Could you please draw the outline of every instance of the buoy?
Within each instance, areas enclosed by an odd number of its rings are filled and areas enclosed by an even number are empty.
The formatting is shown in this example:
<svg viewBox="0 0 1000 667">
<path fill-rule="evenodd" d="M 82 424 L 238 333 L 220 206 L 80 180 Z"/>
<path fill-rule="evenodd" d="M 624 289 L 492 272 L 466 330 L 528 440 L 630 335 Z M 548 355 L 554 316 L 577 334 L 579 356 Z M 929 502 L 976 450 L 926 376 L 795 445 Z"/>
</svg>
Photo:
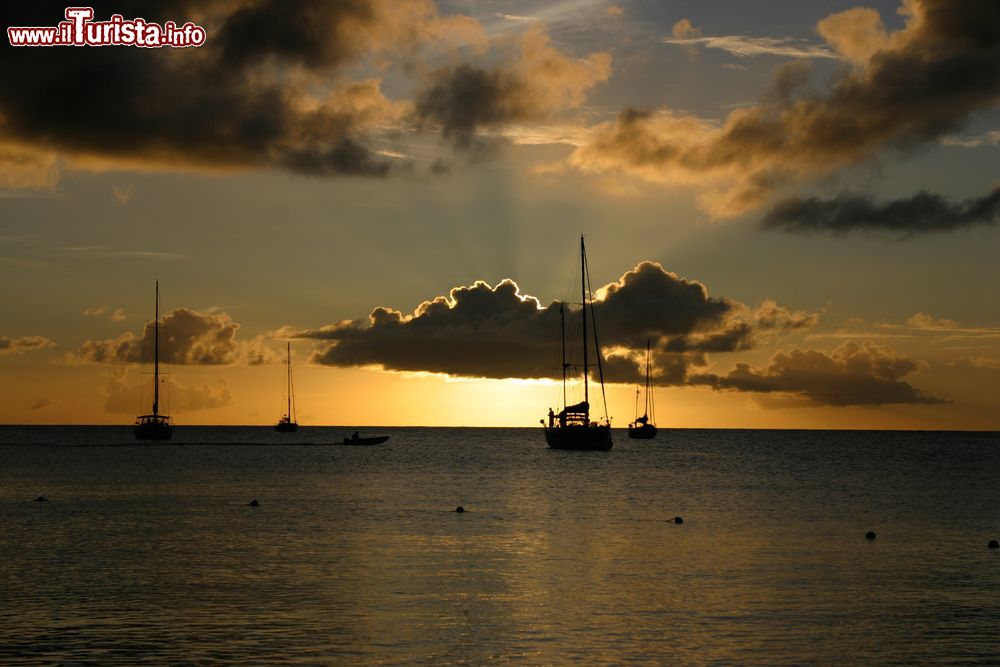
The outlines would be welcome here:
<svg viewBox="0 0 1000 667">
<path fill-rule="evenodd" d="M 456 513 L 464 513 L 464 511 L 465 511 L 463 506 L 457 506 L 455 510 Z"/>
<path fill-rule="evenodd" d="M 865 538 L 868 540 L 872 540 L 876 539 L 876 535 L 873 531 L 869 531 L 865 534 Z"/>
<path fill-rule="evenodd" d="M 255 499 L 253 499 L 247 504 L 252 507 L 257 507 L 259 506 L 259 502 Z"/>
<path fill-rule="evenodd" d="M 990 540 L 986 546 L 990 549 L 996 549 L 1000 548 L 1000 543 L 996 540 Z"/>
<path fill-rule="evenodd" d="M 676 524 L 683 524 L 684 521 L 682 517 L 678 516 L 674 517 L 673 522 Z"/>
<path fill-rule="evenodd" d="M 47 498 L 46 498 L 43 496 L 39 496 L 33 501 L 36 502 L 47 502 Z"/>
</svg>

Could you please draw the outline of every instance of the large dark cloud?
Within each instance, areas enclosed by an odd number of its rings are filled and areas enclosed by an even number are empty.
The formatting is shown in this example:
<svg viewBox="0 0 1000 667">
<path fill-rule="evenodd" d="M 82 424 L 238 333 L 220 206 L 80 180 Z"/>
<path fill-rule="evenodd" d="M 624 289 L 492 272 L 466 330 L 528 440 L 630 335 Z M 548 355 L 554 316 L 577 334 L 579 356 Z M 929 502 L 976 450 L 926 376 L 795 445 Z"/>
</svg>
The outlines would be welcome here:
<svg viewBox="0 0 1000 667">
<path fill-rule="evenodd" d="M 886 348 L 866 342 L 861 344 L 848 341 L 829 354 L 813 350 L 795 350 L 775 354 L 765 368 L 757 369 L 745 363 L 739 363 L 726 375 L 696 374 L 689 377 L 689 383 L 707 385 L 716 389 L 769 394 L 782 394 L 803 399 L 809 404 L 820 406 L 868 406 L 890 404 L 932 404 L 945 402 L 940 398 L 926 394 L 902 379 L 921 367 L 918 362 L 899 355 Z"/>
<path fill-rule="evenodd" d="M 576 151 L 570 161 L 584 171 L 624 170 L 658 182 L 685 182 L 721 179 L 730 185 L 726 192 L 706 193 L 701 204 L 718 215 L 731 215 L 759 205 L 779 186 L 798 179 L 814 177 L 867 158 L 885 147 L 908 149 L 930 142 L 962 126 L 975 112 L 994 108 L 1000 99 L 1000 4 L 993 0 L 913 0 L 904 4 L 908 27 L 894 34 L 885 34 L 876 12 L 852 10 L 829 18 L 819 24 L 825 38 L 856 66 L 845 69 L 824 95 L 801 90 L 801 63 L 780 72 L 772 89 L 757 105 L 733 111 L 721 126 L 670 112 L 653 113 L 625 110 L 615 122 L 598 128 L 591 142 Z"/>
<path fill-rule="evenodd" d="M 412 0 L 392 4 L 382 0 L 348 0 L 320 3 L 291 0 L 232 1 L 195 0 L 155 3 L 127 0 L 93 3 L 96 19 L 105 20 L 113 13 L 159 22 L 197 20 L 209 29 L 205 46 L 189 49 L 109 47 L 14 48 L 4 43 L 0 48 L 0 143 L 92 160 L 216 168 L 277 167 L 314 175 L 384 176 L 392 165 L 365 145 L 366 128 L 397 112 L 380 93 L 374 96 L 344 83 L 327 96 L 312 97 L 308 76 L 322 77 L 324 86 L 335 80 L 343 65 L 391 41 L 398 49 L 419 36 L 420 26 L 433 17 L 427 2 Z M 0 15 L 5 26 L 54 25 L 63 18 L 65 2 L 2 3 Z"/>
<path fill-rule="evenodd" d="M 338 366 L 375 366 L 394 371 L 423 371 L 473 377 L 506 378 L 557 378 L 561 376 L 559 341 L 560 329 L 560 303 L 554 302 L 543 307 L 536 298 L 521 295 L 515 282 L 506 279 L 494 287 L 482 282 L 453 289 L 450 294 L 422 303 L 410 316 L 388 308 L 376 308 L 366 320 L 347 321 L 314 330 L 299 332 L 298 337 L 325 340 L 313 356 L 316 363 Z M 654 342 L 658 384 L 680 384 L 689 365 L 704 365 L 704 353 L 751 348 L 757 338 L 776 332 L 806 328 L 815 324 L 815 315 L 795 312 L 768 301 L 755 310 L 735 301 L 710 297 L 703 284 L 681 278 L 652 262 L 643 262 L 614 282 L 598 290 L 595 306 L 600 342 L 608 357 L 608 378 L 612 381 L 631 382 L 643 376 L 640 365 L 647 338 Z M 580 363 L 579 335 L 581 323 L 579 308 L 565 310 L 568 349 L 573 360 Z"/>
<path fill-rule="evenodd" d="M 886 232 L 903 236 L 952 231 L 961 228 L 994 224 L 1000 214 L 1000 187 L 984 196 L 959 202 L 950 201 L 936 194 L 921 192 L 911 197 L 879 203 L 868 197 L 843 195 L 827 200 L 815 198 L 788 198 L 776 204 L 760 221 L 763 228 L 805 233 L 820 232 L 839 234 L 864 230 Z"/>
<path fill-rule="evenodd" d="M 159 334 L 159 356 L 162 363 L 185 365 L 227 365 L 241 363 L 253 365 L 268 363 L 275 358 L 274 352 L 265 346 L 259 338 L 248 341 L 238 341 L 237 335 L 240 325 L 224 313 L 204 313 L 180 307 L 163 317 Z M 149 326 L 139 336 L 127 331 L 115 339 L 85 342 L 72 356 L 72 360 L 78 362 L 123 364 L 152 363 L 155 329 Z"/>
</svg>

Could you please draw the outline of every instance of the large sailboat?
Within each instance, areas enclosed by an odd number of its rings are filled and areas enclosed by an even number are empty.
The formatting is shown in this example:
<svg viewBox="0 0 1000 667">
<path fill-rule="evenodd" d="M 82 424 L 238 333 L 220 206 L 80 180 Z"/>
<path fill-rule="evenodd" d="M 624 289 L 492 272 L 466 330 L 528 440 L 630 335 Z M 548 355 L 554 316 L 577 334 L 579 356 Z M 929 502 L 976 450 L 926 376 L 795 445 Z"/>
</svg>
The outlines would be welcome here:
<svg viewBox="0 0 1000 667">
<path fill-rule="evenodd" d="M 600 450 L 610 450 L 613 445 L 604 392 L 603 366 L 592 304 L 590 306 L 597 363 L 605 409 L 605 416 L 601 422 L 590 420 L 589 388 L 588 377 L 589 372 L 588 353 L 588 327 L 587 314 L 590 288 L 588 267 L 584 239 L 581 234 L 580 250 L 581 254 L 582 328 L 583 352 L 582 367 L 584 394 L 584 401 L 571 406 L 566 405 L 566 393 L 567 371 L 565 336 L 565 323 L 562 308 L 560 312 L 563 318 L 562 340 L 563 408 L 558 414 L 549 409 L 547 426 L 542 420 L 546 441 L 549 447 L 555 449 Z"/>
<path fill-rule="evenodd" d="M 158 312 L 158 280 L 155 284 L 155 318 L 153 326 L 154 330 L 154 363 L 153 386 L 153 400 L 151 413 L 137 416 L 134 425 L 134 438 L 141 440 L 168 440 L 172 437 L 173 427 L 171 417 L 159 413 L 159 379 L 158 356 L 158 334 L 160 326 Z"/>
<path fill-rule="evenodd" d="M 650 342 L 647 338 L 646 363 L 645 394 L 644 410 L 642 416 L 638 416 L 638 408 L 639 388 L 636 389 L 636 418 L 629 425 L 628 433 L 631 439 L 654 439 L 658 431 L 655 425 L 655 408 L 653 400 L 651 377 L 651 362 Z"/>
<path fill-rule="evenodd" d="M 297 424 L 295 416 L 294 399 L 294 395 L 292 379 L 292 373 L 290 357 L 290 342 L 287 345 L 287 363 L 286 380 L 287 408 L 285 413 L 274 426 L 275 430 L 281 432 L 295 432 L 297 429 Z"/>
</svg>

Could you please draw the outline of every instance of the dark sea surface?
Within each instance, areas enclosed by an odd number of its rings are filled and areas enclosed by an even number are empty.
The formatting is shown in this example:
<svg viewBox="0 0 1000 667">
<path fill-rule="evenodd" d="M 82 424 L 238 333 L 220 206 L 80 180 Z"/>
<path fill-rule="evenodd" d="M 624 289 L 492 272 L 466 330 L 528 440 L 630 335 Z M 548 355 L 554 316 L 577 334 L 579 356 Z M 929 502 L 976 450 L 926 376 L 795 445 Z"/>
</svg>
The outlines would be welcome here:
<svg viewBox="0 0 1000 667">
<path fill-rule="evenodd" d="M 1000 538 L 1000 433 L 666 430 L 654 441 L 631 441 L 619 431 L 611 452 L 549 451 L 539 429 L 371 428 L 362 433 L 392 435 L 384 446 L 330 446 L 354 429 L 304 428 L 294 435 L 256 427 L 179 427 L 169 444 L 135 443 L 126 427 L 0 427 L 0 664 L 625 664 L 1000 664 L 1000 550 L 988 550 L 987 541 Z"/>
</svg>

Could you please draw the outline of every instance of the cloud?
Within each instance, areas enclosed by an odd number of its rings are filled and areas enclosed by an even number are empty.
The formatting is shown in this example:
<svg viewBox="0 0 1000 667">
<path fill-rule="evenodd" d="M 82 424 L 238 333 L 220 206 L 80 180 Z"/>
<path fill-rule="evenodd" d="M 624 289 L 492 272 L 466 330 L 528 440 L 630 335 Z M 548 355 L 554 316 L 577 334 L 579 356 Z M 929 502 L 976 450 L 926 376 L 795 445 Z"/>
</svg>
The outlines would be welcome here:
<svg viewBox="0 0 1000 667">
<path fill-rule="evenodd" d="M 22 145 L 16 142 L 9 142 L 4 139 L 2 117 L 0 117 L 0 189 L 51 191 L 59 180 L 60 168 L 58 157 L 49 151 Z"/>
<path fill-rule="evenodd" d="M 841 57 L 863 66 L 879 51 L 889 45 L 889 36 L 886 32 L 878 11 L 870 8 L 854 8 L 830 16 L 817 23 L 817 30 L 827 43 L 831 45 Z"/>
<path fill-rule="evenodd" d="M 158 22 L 194 19 L 207 26 L 210 39 L 198 49 L 76 48 L 0 49 L 0 186 L 52 188 L 61 167 L 98 170 L 112 168 L 284 169 L 311 175 L 381 177 L 408 164 L 378 156 L 367 144 L 380 120 L 396 116 L 397 106 L 382 95 L 377 82 L 349 82 L 346 69 L 367 57 L 396 55 L 404 62 L 424 46 L 479 43 L 486 39 L 480 25 L 468 17 L 439 17 L 432 0 L 355 0 L 321 3 L 300 0 L 189 0 L 155 3 L 124 0 L 114 5 L 114 12 Z M 62 7 L 46 3 L 4 3 L 1 10 L 4 25 L 53 25 L 63 18 Z M 367 106 L 359 110 L 356 96 L 363 95 Z"/>
<path fill-rule="evenodd" d="M 522 22 L 532 22 L 540 20 L 537 17 L 517 15 L 501 13 L 495 13 L 495 16 L 511 21 Z"/>
<path fill-rule="evenodd" d="M 161 411 L 173 414 L 220 408 L 233 404 L 233 399 L 228 381 L 221 378 L 213 382 L 200 385 L 183 386 L 171 378 L 165 378 L 161 387 Z M 149 398 L 151 390 L 147 384 L 132 385 L 127 382 L 126 372 L 111 374 L 103 388 L 105 399 L 105 409 L 108 413 L 134 415 L 149 410 L 144 400 Z"/>
<path fill-rule="evenodd" d="M 35 335 L 15 338 L 7 336 L 0 336 L 0 356 L 15 354 L 21 354 L 32 351 L 53 347 L 57 344 L 43 336 Z"/>
<path fill-rule="evenodd" d="M 105 306 L 101 305 L 101 306 L 86 308 L 82 313 L 83 316 L 88 317 L 101 317 L 108 314 L 109 309 Z M 117 322 L 124 321 L 127 317 L 124 308 L 116 308 L 109 316 L 109 320 L 112 322 Z"/>
<path fill-rule="evenodd" d="M 33 403 L 30 407 L 30 410 L 35 411 L 40 410 L 55 404 L 55 401 L 47 398 L 41 398 Z"/>
<path fill-rule="evenodd" d="M 996 130 L 978 135 L 966 137 L 959 137 L 949 136 L 941 139 L 942 145 L 972 148 L 987 146 L 996 146 L 1000 145 L 1000 130 Z"/>
<path fill-rule="evenodd" d="M 801 61 L 779 68 L 772 86 L 754 106 L 733 110 L 721 124 L 668 110 L 654 112 L 624 109 L 615 121 L 596 126 L 590 143 L 573 151 L 569 164 L 585 172 L 619 172 L 657 183 L 695 185 L 702 189 L 698 204 L 715 217 L 732 216 L 762 205 L 777 189 L 858 163 L 887 148 L 909 149 L 937 141 L 959 129 L 975 112 L 996 107 L 1000 96 L 1000 5 L 990 0 L 956 3 L 944 0 L 908 0 L 904 5 L 907 26 L 881 41 L 868 14 L 833 15 L 824 22 L 826 33 L 840 51 L 856 59 L 869 52 L 868 60 L 838 74 L 825 94 L 805 92 L 805 66 Z"/>
<path fill-rule="evenodd" d="M 337 366 L 372 366 L 392 371 L 422 371 L 468 377 L 507 378 L 561 378 L 559 350 L 560 304 L 556 301 L 544 306 L 535 297 L 523 295 L 515 282 L 506 279 L 493 287 L 483 282 L 452 289 L 449 294 L 422 303 L 410 314 L 383 307 L 375 308 L 366 320 L 349 320 L 293 335 L 323 341 L 313 355 L 314 363 Z M 705 365 L 704 354 L 752 348 L 758 337 L 807 328 L 816 323 L 815 315 L 794 312 L 769 301 L 755 309 L 733 300 L 711 297 L 703 284 L 684 279 L 651 262 L 643 262 L 614 282 L 595 291 L 595 308 L 601 345 L 608 355 L 609 381 L 633 382 L 642 376 L 641 365 L 647 338 L 654 341 L 658 383 L 682 383 L 688 365 Z M 566 307 L 567 344 L 572 356 L 579 358 L 580 310 Z"/>
<path fill-rule="evenodd" d="M 573 59 L 552 47 L 544 30 L 533 25 L 521 38 L 519 57 L 511 63 L 486 68 L 466 63 L 438 70 L 433 74 L 430 84 L 416 97 L 415 113 L 419 123 L 439 128 L 442 136 L 459 148 L 482 150 L 483 144 L 475 136 L 481 129 L 519 122 L 545 120 L 557 113 L 580 105 L 593 87 L 609 78 L 611 73 L 611 56 L 604 52 L 595 52 L 581 59 Z"/>
<path fill-rule="evenodd" d="M 903 238 L 924 234 L 948 232 L 963 228 L 993 225 L 1000 216 L 1000 188 L 996 188 L 985 196 L 954 202 L 932 193 L 921 192 L 911 197 L 878 204 L 868 197 L 843 194 L 833 199 L 825 200 L 814 198 L 789 198 L 779 202 L 765 214 L 760 223 L 762 228 L 802 233 L 819 232 L 842 234 L 858 231 L 874 231 L 895 234 Z"/>
<path fill-rule="evenodd" d="M 126 205 L 135 194 L 135 188 L 133 184 L 128 184 L 124 186 L 112 185 L 112 193 L 114 197 L 121 206 Z"/>
<path fill-rule="evenodd" d="M 182 365 L 223 365 L 242 364 L 257 365 L 269 363 L 277 358 L 276 352 L 267 347 L 260 337 L 245 341 L 236 340 L 240 325 L 224 312 L 204 313 L 184 308 L 179 308 L 164 316 L 161 323 L 159 356 L 162 363 Z M 70 356 L 70 360 L 79 363 L 135 364 L 153 362 L 154 327 L 147 327 L 140 336 L 127 331 L 115 339 L 84 342 L 78 350 Z"/>
<path fill-rule="evenodd" d="M 941 318 L 936 318 L 923 312 L 919 312 L 907 319 L 906 323 L 913 328 L 922 329 L 938 330 L 945 329 L 954 329 L 960 326 L 957 321 Z"/>
<path fill-rule="evenodd" d="M 678 40 L 689 39 L 701 36 L 701 30 L 695 27 L 689 19 L 684 18 L 673 24 L 672 29 L 673 38 Z"/>
<path fill-rule="evenodd" d="M 1000 359 L 989 357 L 981 356 L 979 357 L 964 358 L 959 360 L 973 366 L 973 367 L 992 370 L 1000 370 Z"/>
<path fill-rule="evenodd" d="M 766 55 L 797 58 L 836 58 L 835 54 L 823 46 L 805 43 L 801 40 L 788 37 L 777 38 L 767 37 L 733 36 L 705 37 L 677 36 L 679 24 L 674 24 L 674 37 L 661 39 L 663 43 L 687 47 L 702 47 L 722 50 L 740 57 L 753 57 Z M 690 28 L 690 22 L 687 26 L 681 26 Z"/>
<path fill-rule="evenodd" d="M 828 354 L 819 351 L 795 349 L 789 352 L 782 351 L 775 354 L 764 369 L 757 369 L 745 363 L 738 363 L 727 375 L 705 374 L 695 375 L 690 378 L 691 384 L 703 384 L 716 389 L 771 394 L 781 394 L 804 400 L 807 405 L 840 407 L 851 406 L 875 406 L 889 404 L 931 404 L 944 403 L 944 399 L 926 394 L 902 379 L 922 367 L 920 363 L 897 354 L 890 349 L 866 342 L 860 344 L 849 340 Z"/>
</svg>

